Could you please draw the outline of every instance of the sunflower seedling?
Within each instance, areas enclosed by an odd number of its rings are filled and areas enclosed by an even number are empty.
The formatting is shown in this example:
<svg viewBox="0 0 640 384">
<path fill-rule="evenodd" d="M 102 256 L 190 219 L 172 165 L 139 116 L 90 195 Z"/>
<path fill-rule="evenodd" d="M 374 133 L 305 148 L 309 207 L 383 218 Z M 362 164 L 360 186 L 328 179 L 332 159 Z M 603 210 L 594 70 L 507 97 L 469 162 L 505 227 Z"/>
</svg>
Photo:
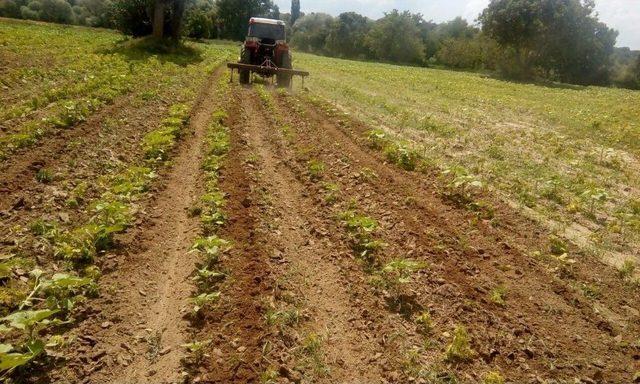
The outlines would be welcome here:
<svg viewBox="0 0 640 384">
<path fill-rule="evenodd" d="M 184 344 L 180 345 L 189 353 L 189 356 L 185 357 L 185 365 L 198 365 L 209 355 L 205 352 L 207 351 L 207 347 L 211 344 L 211 340 L 205 340 L 203 341 L 196 341 L 189 343 Z"/>
<path fill-rule="evenodd" d="M 433 326 L 433 322 L 430 314 L 428 311 L 424 311 L 417 317 L 415 321 L 418 327 L 419 332 L 425 335 L 430 333 L 432 330 Z"/>
<path fill-rule="evenodd" d="M 52 173 L 49 169 L 42 168 L 36 172 L 36 180 L 40 183 L 47 184 L 45 183 L 49 183 L 54 180 L 52 179 L 54 178 Z"/>
<path fill-rule="evenodd" d="M 200 314 L 201 310 L 206 307 L 211 305 L 219 300 L 220 296 L 220 292 L 216 292 L 212 293 L 203 293 L 197 296 L 191 298 L 193 305 L 193 311 L 196 315 Z"/>
<path fill-rule="evenodd" d="M 500 306 L 504 306 L 506 304 L 505 299 L 505 298 L 507 291 L 506 287 L 502 286 L 499 286 L 495 288 L 490 292 L 490 298 L 489 296 L 490 301 Z"/>
<path fill-rule="evenodd" d="M 491 372 L 486 373 L 483 378 L 483 384 L 502 384 L 506 383 L 504 378 L 499 372 L 495 371 L 491 371 Z"/>
<path fill-rule="evenodd" d="M 313 159 L 308 162 L 308 171 L 309 175 L 312 180 L 316 180 L 320 179 L 325 170 L 325 164 L 317 160 Z"/>
<path fill-rule="evenodd" d="M 475 356 L 475 352 L 471 349 L 470 342 L 470 338 L 465 327 L 461 325 L 457 325 L 454 331 L 452 342 L 448 346 L 445 353 L 445 360 L 449 362 L 458 362 L 471 360 Z"/>
</svg>

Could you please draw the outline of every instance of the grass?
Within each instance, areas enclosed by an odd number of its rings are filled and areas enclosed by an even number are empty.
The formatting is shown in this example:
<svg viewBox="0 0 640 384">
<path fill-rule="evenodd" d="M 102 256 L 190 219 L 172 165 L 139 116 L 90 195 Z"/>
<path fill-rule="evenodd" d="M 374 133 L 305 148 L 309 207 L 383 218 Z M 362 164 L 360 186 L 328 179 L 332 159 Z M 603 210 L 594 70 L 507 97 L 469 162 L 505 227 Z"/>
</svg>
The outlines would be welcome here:
<svg viewBox="0 0 640 384">
<path fill-rule="evenodd" d="M 632 278 L 636 269 L 636 262 L 633 260 L 629 259 L 624 261 L 623 265 L 619 268 L 619 273 L 622 278 L 627 279 Z"/>
<path fill-rule="evenodd" d="M 313 73 L 306 82 L 312 93 L 333 104 L 335 113 L 342 110 L 376 128 L 368 134 L 370 140 L 377 140 L 388 161 L 408 170 L 429 166 L 442 170 L 454 169 L 494 191 L 502 199 L 535 213 L 531 215 L 552 227 L 565 228 L 577 225 L 599 235 L 593 245 L 605 250 L 611 243 L 616 251 L 628 253 L 640 247 L 640 214 L 636 208 L 640 199 L 640 163 L 640 108 L 640 92 L 627 90 L 596 87 L 553 87 L 496 80 L 479 74 L 351 61 L 297 53 L 296 65 Z M 420 161 L 414 154 L 419 154 L 427 161 Z M 476 183 L 468 182 L 468 188 L 475 188 Z"/>
</svg>

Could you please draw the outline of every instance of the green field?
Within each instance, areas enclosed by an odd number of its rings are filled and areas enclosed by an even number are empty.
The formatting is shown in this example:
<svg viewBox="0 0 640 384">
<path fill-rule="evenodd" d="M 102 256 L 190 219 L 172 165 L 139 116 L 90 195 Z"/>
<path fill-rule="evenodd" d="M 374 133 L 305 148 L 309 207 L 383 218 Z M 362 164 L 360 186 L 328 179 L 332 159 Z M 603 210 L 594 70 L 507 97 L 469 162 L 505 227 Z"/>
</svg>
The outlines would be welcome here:
<svg viewBox="0 0 640 384">
<path fill-rule="evenodd" d="M 56 26 L 40 23 L 29 23 L 4 20 L 0 23 L 0 63 L 2 67 L 0 82 L 3 91 L 0 96 L 0 158 L 7 157 L 16 150 L 36 144 L 42 136 L 56 129 L 69 128 L 82 121 L 106 105 L 112 104 L 120 95 L 134 94 L 142 101 L 169 96 L 176 101 L 193 99 L 199 83 L 233 51 L 228 44 L 217 45 L 193 44 L 183 52 L 160 54 L 149 53 L 140 47 L 128 43 L 126 38 L 111 31 L 78 27 Z"/>
<path fill-rule="evenodd" d="M 474 73 L 341 60 L 294 52 L 294 68 L 311 71 L 304 90 L 296 78 L 293 91 L 271 88 L 263 80 L 250 87 L 230 83 L 224 62 L 236 60 L 239 44 L 219 41 L 186 42 L 167 53 L 146 39 L 131 39 L 113 31 L 0 19 L 0 382 L 142 382 L 166 379 L 175 382 L 403 382 L 524 382 L 531 380 L 627 382 L 638 377 L 638 264 L 640 238 L 640 92 L 607 88 L 513 83 Z"/>
<path fill-rule="evenodd" d="M 580 244 L 598 251 L 615 250 L 613 259 L 619 265 L 627 256 L 638 255 L 640 231 L 640 91 L 555 84 L 544 85 L 522 84 L 489 78 L 480 74 L 349 61 L 298 53 L 295 64 L 312 72 L 307 84 L 312 91 L 351 115 L 402 140 L 425 156 L 430 164 L 444 170 L 477 178 L 509 202 L 525 208 L 525 212 Z"/>
</svg>

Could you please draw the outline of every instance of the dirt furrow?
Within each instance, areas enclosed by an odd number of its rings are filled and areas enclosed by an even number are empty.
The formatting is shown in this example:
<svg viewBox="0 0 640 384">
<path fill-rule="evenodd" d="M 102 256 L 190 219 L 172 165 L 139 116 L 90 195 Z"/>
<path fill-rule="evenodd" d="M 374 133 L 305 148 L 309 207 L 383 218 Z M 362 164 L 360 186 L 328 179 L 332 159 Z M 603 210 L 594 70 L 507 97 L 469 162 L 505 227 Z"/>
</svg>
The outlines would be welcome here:
<svg viewBox="0 0 640 384">
<path fill-rule="evenodd" d="M 444 332 L 458 321 L 470 326 L 475 338 L 474 345 L 486 363 L 509 367 L 514 359 L 521 364 L 508 368 L 510 377 L 523 380 L 534 372 L 542 376 L 591 379 L 604 376 L 612 380 L 630 378 L 633 362 L 626 353 L 632 352 L 614 338 L 627 338 L 637 316 L 637 303 L 629 298 L 628 290 L 613 282 L 615 277 L 611 272 L 601 271 L 601 278 L 606 277 L 604 284 L 613 289 L 612 298 L 602 298 L 606 306 L 615 308 L 626 319 L 619 325 L 610 321 L 584 298 L 579 297 L 568 284 L 550 275 L 546 269 L 525 254 L 534 244 L 543 249 L 547 244 L 540 244 L 540 234 L 531 224 L 521 227 L 530 229 L 527 234 L 475 224 L 469 213 L 457 212 L 433 197 L 435 191 L 429 188 L 430 181 L 422 182 L 397 169 L 391 169 L 380 156 L 364 149 L 339 126 L 310 106 L 304 106 L 305 118 L 300 118 L 294 110 L 301 107 L 288 102 L 279 105 L 286 120 L 298 130 L 298 148 L 310 148 L 310 155 L 325 163 L 344 189 L 344 193 L 364 204 L 364 208 L 382 222 L 385 237 L 394 253 L 402 254 L 436 263 L 420 287 L 415 287 L 421 306 L 431 309 L 438 330 Z M 492 289 L 500 285 L 508 287 L 506 307 L 495 304 L 489 300 Z M 376 176 L 363 181 L 361 170 Z M 562 372 L 549 372 L 549 363 L 554 366 Z M 428 352 L 432 359 L 440 360 L 439 355 Z M 445 338 L 436 337 L 440 343 L 448 342 Z M 483 369 L 476 362 L 474 370 Z M 590 350 L 585 350 L 583 345 L 590 345 Z"/>
<path fill-rule="evenodd" d="M 279 258 L 286 263 L 290 272 L 286 278 L 294 280 L 298 292 L 311 314 L 309 331 L 325 340 L 322 346 L 328 377 L 318 378 L 315 382 L 373 383 L 380 381 L 381 374 L 378 365 L 368 363 L 380 349 L 371 335 L 358 330 L 354 323 L 361 319 L 360 309 L 350 296 L 349 288 L 342 279 L 340 270 L 334 261 L 339 255 L 337 249 L 330 236 L 317 235 L 324 232 L 317 213 L 318 207 L 311 203 L 305 186 L 294 176 L 277 145 L 277 127 L 273 127 L 271 120 L 267 118 L 257 95 L 251 90 L 241 89 L 239 93 L 245 113 L 254 118 L 246 124 L 246 134 L 248 145 L 261 161 L 261 179 L 273 205 L 273 210 L 277 212 L 278 228 L 271 232 L 271 243 Z"/>
<path fill-rule="evenodd" d="M 196 377 L 199 381 L 224 384 L 231 383 L 257 383 L 264 368 L 263 350 L 268 333 L 265 326 L 264 318 L 266 297 L 270 295 L 273 284 L 268 254 L 264 246 L 265 240 L 262 234 L 256 230 L 260 217 L 260 207 L 256 203 L 258 191 L 250 168 L 247 163 L 248 149 L 244 132 L 247 121 L 251 119 L 241 108 L 239 100 L 232 96 L 225 107 L 228 117 L 224 124 L 229 128 L 230 148 L 225 161 L 219 172 L 219 187 L 226 195 L 224 210 L 227 218 L 225 225 L 217 231 L 219 236 L 231 243 L 231 250 L 221 261 L 221 268 L 228 276 L 220 288 L 221 299 L 217 306 L 199 323 L 194 323 L 194 337 L 200 340 L 211 340 L 213 351 L 210 358 L 204 361 Z"/>
<path fill-rule="evenodd" d="M 55 164 L 59 157 L 67 157 L 74 151 L 69 151 L 69 144 L 77 141 L 86 139 L 93 141 L 99 139 L 109 119 L 115 116 L 127 116 L 123 111 L 135 104 L 135 95 L 129 94 L 118 98 L 114 103 L 103 108 L 75 127 L 63 129 L 59 128 L 51 128 L 44 137 L 42 137 L 36 145 L 21 149 L 10 155 L 8 159 L 0 161 L 0 170 L 3 174 L 0 187 L 8 193 L 0 195 L 0 209 L 7 209 L 11 203 L 14 196 L 35 182 L 33 177 L 38 169 Z"/>
<path fill-rule="evenodd" d="M 106 292 L 94 305 L 98 314 L 79 327 L 77 331 L 81 336 L 90 335 L 88 348 L 79 347 L 77 360 L 96 360 L 96 364 L 84 366 L 77 361 L 67 365 L 76 372 L 61 375 L 78 375 L 91 382 L 176 382 L 180 378 L 182 350 L 181 345 L 188 341 L 188 323 L 184 318 L 193 287 L 189 277 L 195 266 L 195 256 L 188 252 L 200 229 L 198 220 L 190 217 L 187 212 L 201 193 L 201 165 L 206 128 L 218 100 L 212 97 L 219 75 L 218 71 L 207 82 L 199 98 L 171 168 L 162 178 L 167 182 L 145 211 L 152 218 L 121 238 L 121 247 L 108 257 L 112 260 L 110 269 L 100 281 Z"/>
</svg>

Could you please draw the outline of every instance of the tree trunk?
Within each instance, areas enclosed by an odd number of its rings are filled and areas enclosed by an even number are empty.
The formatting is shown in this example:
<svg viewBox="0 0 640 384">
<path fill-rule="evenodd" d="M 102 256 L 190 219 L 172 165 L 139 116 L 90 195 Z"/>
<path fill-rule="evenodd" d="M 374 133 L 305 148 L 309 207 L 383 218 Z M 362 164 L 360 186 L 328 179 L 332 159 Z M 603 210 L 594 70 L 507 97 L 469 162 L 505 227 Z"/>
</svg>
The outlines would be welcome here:
<svg viewBox="0 0 640 384">
<path fill-rule="evenodd" d="M 172 4 L 171 29 L 171 37 L 175 40 L 179 40 L 181 35 L 182 20 L 185 8 L 185 0 L 174 0 Z"/>
<path fill-rule="evenodd" d="M 164 27 L 165 5 L 165 0 L 155 0 L 153 22 L 153 36 L 156 38 L 164 38 Z"/>
</svg>

